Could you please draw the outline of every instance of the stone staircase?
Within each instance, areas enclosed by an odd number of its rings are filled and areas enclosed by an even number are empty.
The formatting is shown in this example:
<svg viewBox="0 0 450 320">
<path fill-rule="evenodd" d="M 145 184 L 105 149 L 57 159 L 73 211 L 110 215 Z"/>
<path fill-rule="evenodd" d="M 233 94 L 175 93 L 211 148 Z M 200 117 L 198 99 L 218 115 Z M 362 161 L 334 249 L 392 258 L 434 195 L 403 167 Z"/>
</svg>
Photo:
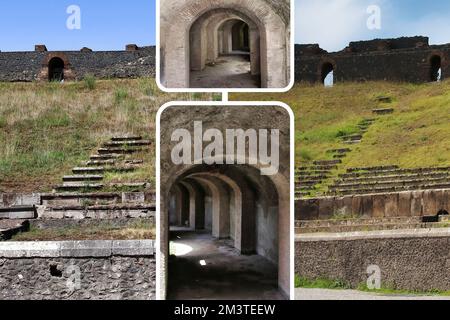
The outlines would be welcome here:
<svg viewBox="0 0 450 320">
<path fill-rule="evenodd" d="M 109 172 L 121 173 L 134 171 L 138 167 L 143 164 L 143 160 L 134 158 L 134 155 L 147 151 L 151 145 L 151 141 L 145 140 L 138 136 L 125 136 L 121 137 L 114 137 L 97 150 L 97 154 L 91 155 L 90 159 L 81 166 L 73 169 L 72 175 L 63 176 L 63 184 L 55 187 L 55 192 L 69 192 L 78 191 L 85 192 L 100 191 L 106 189 L 127 189 L 137 191 L 144 190 L 150 186 L 146 182 L 132 183 L 111 183 L 107 184 L 103 183 L 104 175 Z"/>
<path fill-rule="evenodd" d="M 445 228 L 449 227 L 448 216 L 441 216 L 437 222 L 426 222 L 425 217 L 402 217 L 380 218 L 358 218 L 330 220 L 295 221 L 295 234 L 316 233 L 337 233 L 360 232 L 372 231 L 389 230 L 421 229 L 440 228 Z"/>
<path fill-rule="evenodd" d="M 313 195 L 318 195 L 318 190 L 322 184 L 326 183 L 333 177 L 333 173 L 337 170 L 342 163 L 344 158 L 353 150 L 349 147 L 344 147 L 336 149 L 328 150 L 327 153 L 332 160 L 324 160 L 314 161 L 310 166 L 297 166 L 295 173 L 295 198 L 305 198 Z M 340 137 L 344 145 L 353 145 L 361 143 L 365 134 L 377 119 L 375 118 L 365 118 L 357 124 L 358 128 L 358 132 L 354 134 Z M 389 108 L 384 108 L 380 109 L 374 109 L 373 112 L 376 116 L 382 116 L 393 113 L 395 109 Z M 322 194 L 325 195 L 326 191 Z"/>
<path fill-rule="evenodd" d="M 349 168 L 345 174 L 340 174 L 333 184 L 328 187 L 328 195 L 338 196 L 396 192 L 415 190 L 444 189 L 450 188 L 450 167 L 421 168 L 409 169 L 402 169 L 397 166 L 384 166 L 380 167 L 358 168 Z"/>
<path fill-rule="evenodd" d="M 104 219 L 139 218 L 154 218 L 156 196 L 151 184 L 145 181 L 139 182 L 121 182 L 128 177 L 122 175 L 134 172 L 144 165 L 143 159 L 138 158 L 145 152 L 150 152 L 151 142 L 139 136 L 126 135 L 121 137 L 114 137 L 104 144 L 81 166 L 73 168 L 72 173 L 62 178 L 62 184 L 55 187 L 52 193 L 26 196 L 25 199 L 12 201 L 12 205 L 0 206 L 0 220 L 7 220 L 14 221 L 20 219 Z M 107 178 L 108 174 L 114 174 L 121 183 L 109 182 Z"/>
</svg>

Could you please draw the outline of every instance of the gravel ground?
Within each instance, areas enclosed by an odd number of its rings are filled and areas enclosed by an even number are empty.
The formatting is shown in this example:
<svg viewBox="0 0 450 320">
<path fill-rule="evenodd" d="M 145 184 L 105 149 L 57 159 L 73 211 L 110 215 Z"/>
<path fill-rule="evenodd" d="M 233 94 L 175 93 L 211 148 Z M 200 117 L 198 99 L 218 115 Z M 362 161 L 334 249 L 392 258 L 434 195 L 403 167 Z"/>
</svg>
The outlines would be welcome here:
<svg viewBox="0 0 450 320">
<path fill-rule="evenodd" d="M 393 295 L 373 294 L 359 291 L 351 290 L 338 290 L 316 289 L 295 289 L 295 296 L 296 300 L 343 300 L 341 301 L 350 300 L 449 300 L 450 302 L 450 297 L 446 296 L 423 296 L 401 295 Z"/>
</svg>

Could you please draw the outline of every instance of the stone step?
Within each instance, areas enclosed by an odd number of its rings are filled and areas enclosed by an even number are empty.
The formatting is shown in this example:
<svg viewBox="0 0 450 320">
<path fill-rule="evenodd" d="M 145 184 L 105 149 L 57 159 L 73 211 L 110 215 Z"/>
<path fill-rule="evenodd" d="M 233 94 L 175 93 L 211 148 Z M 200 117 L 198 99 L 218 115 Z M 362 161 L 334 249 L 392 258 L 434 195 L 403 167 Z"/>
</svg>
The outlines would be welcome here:
<svg viewBox="0 0 450 320">
<path fill-rule="evenodd" d="M 330 195 L 352 195 L 371 194 L 388 193 L 395 192 L 410 191 L 421 190 L 444 189 L 450 189 L 450 183 L 446 184 L 433 184 L 427 185 L 405 186 L 400 187 L 382 188 L 378 188 L 352 189 L 340 189 L 333 192 L 327 193 Z"/>
<path fill-rule="evenodd" d="M 362 143 L 362 140 L 351 140 L 349 141 L 345 141 L 343 142 L 344 144 L 353 145 Z"/>
<path fill-rule="evenodd" d="M 388 96 L 378 96 L 376 99 L 376 101 L 384 103 L 390 103 L 392 102 L 392 98 Z"/>
<path fill-rule="evenodd" d="M 341 136 L 342 140 L 347 141 L 358 141 L 362 140 L 363 136 L 360 134 L 355 134 L 357 135 L 353 135 Z"/>
<path fill-rule="evenodd" d="M 343 233 L 347 232 L 368 231 L 394 230 L 417 229 L 422 229 L 439 228 L 443 225 L 439 223 L 406 223 L 408 224 L 400 223 L 388 223 L 386 224 L 377 224 L 367 225 L 363 224 L 359 225 L 341 226 L 320 227 L 302 228 L 296 228 L 296 234 L 313 233 Z"/>
<path fill-rule="evenodd" d="M 345 158 L 347 155 L 345 154 L 336 154 L 332 156 L 334 157 L 332 158 L 337 159 L 341 159 L 341 160 Z"/>
<path fill-rule="evenodd" d="M 102 155 L 103 154 L 121 154 L 119 155 L 131 154 L 145 151 L 147 149 L 141 148 L 128 148 L 112 147 L 108 147 L 106 148 L 102 148 L 98 149 L 98 153 Z"/>
<path fill-rule="evenodd" d="M 420 185 L 424 185 L 436 183 L 447 184 L 445 183 L 450 183 L 450 179 L 447 177 L 442 178 L 432 178 L 422 179 L 400 180 L 374 181 L 364 183 L 358 182 L 360 183 L 348 183 L 345 181 L 341 183 L 337 183 L 331 186 L 330 185 L 330 190 L 339 189 L 364 188 L 375 187 L 390 187 L 392 186 L 397 187 L 413 185 L 412 186 Z"/>
<path fill-rule="evenodd" d="M 0 207 L 0 219 L 32 219 L 36 218 L 37 215 L 35 206 L 13 206 L 11 207 Z"/>
<path fill-rule="evenodd" d="M 126 141 L 114 141 L 108 142 L 104 144 L 104 147 L 108 148 L 111 147 L 122 147 L 120 148 L 134 147 L 149 146 L 152 144 L 151 141 L 147 140 L 130 140 Z"/>
<path fill-rule="evenodd" d="M 63 177 L 63 181 L 67 182 L 71 182 L 90 181 L 99 181 L 104 179 L 103 175 L 69 175 Z"/>
<path fill-rule="evenodd" d="M 347 172 L 352 173 L 350 172 L 367 171 L 376 171 L 393 170 L 398 169 L 400 168 L 396 165 L 389 165 L 387 166 L 381 166 L 369 167 L 353 168 L 349 168 L 348 167 Z"/>
<path fill-rule="evenodd" d="M 150 187 L 150 184 L 146 182 L 139 182 L 135 183 L 114 183 L 110 184 L 107 186 L 108 188 L 117 189 L 126 189 L 141 190 L 146 189 Z"/>
<path fill-rule="evenodd" d="M 418 216 L 416 217 L 392 217 L 368 218 L 364 217 L 347 219 L 338 219 L 316 220 L 299 220 L 295 221 L 295 226 L 300 228 L 307 227 L 321 227 L 338 226 L 365 225 L 375 224 L 400 223 L 421 223 L 423 218 Z"/>
<path fill-rule="evenodd" d="M 392 108 L 382 108 L 380 109 L 373 109 L 373 113 L 379 115 L 383 115 L 390 114 L 394 113 L 394 109 Z"/>
<path fill-rule="evenodd" d="M 366 118 L 368 119 L 364 119 L 358 124 L 374 124 L 372 123 L 376 122 L 377 119 L 375 118 Z"/>
<path fill-rule="evenodd" d="M 154 203 L 142 203 L 140 204 L 118 204 L 106 205 L 84 206 L 79 206 L 75 205 L 71 206 L 52 206 L 46 207 L 39 218 L 42 219 L 73 219 L 77 220 L 86 219 L 112 219 L 135 218 L 155 218 L 156 206 Z"/>
<path fill-rule="evenodd" d="M 136 160 L 126 160 L 125 163 L 127 165 L 141 165 L 145 162 L 142 160 L 134 159 Z"/>
<path fill-rule="evenodd" d="M 115 160 L 90 160 L 85 163 L 85 165 L 90 167 L 101 166 L 112 166 L 116 164 Z"/>
<path fill-rule="evenodd" d="M 340 164 L 343 162 L 340 160 L 317 160 L 319 161 L 315 161 L 312 163 L 316 166 L 331 166 L 335 165 Z"/>
<path fill-rule="evenodd" d="M 304 174 L 300 175 L 297 175 L 295 179 L 295 180 L 299 182 L 305 180 L 323 180 L 328 179 L 329 176 L 328 175 L 324 175 L 320 174 L 319 175 L 315 174 Z"/>
<path fill-rule="evenodd" d="M 112 138 L 111 141 L 116 142 L 136 141 L 138 141 L 143 139 L 142 136 L 136 135 L 135 135 L 127 135 L 123 136 L 117 136 Z"/>
<path fill-rule="evenodd" d="M 295 183 L 295 185 L 296 188 L 301 188 L 305 186 L 314 186 L 323 182 L 322 180 L 309 180 L 311 181 L 306 180 L 302 180 Z"/>
<path fill-rule="evenodd" d="M 300 197 L 301 198 L 310 196 L 310 192 L 302 191 L 295 191 L 295 197 L 299 198 L 297 197 Z"/>
<path fill-rule="evenodd" d="M 128 166 L 124 167 L 78 167 L 73 169 L 72 172 L 77 175 L 92 174 L 101 174 L 107 172 L 131 172 L 135 170 L 137 168 L 134 166 Z"/>
<path fill-rule="evenodd" d="M 56 186 L 55 189 L 58 192 L 63 192 L 82 191 L 88 192 L 91 191 L 100 190 L 104 188 L 104 184 L 96 183 L 69 183 L 58 186 Z"/>
<path fill-rule="evenodd" d="M 353 178 L 353 177 L 336 180 L 336 184 L 346 183 L 347 184 L 358 184 L 356 183 L 363 184 L 373 182 L 377 182 L 381 183 L 387 181 L 392 181 L 399 180 L 397 181 L 414 180 L 425 180 L 430 178 L 433 179 L 441 179 L 450 178 L 450 173 L 442 172 L 444 173 L 427 173 L 421 174 L 423 173 L 409 174 L 396 174 L 376 176 L 357 177 Z"/>
<path fill-rule="evenodd" d="M 336 149 L 328 150 L 327 153 L 332 153 L 343 154 L 351 152 L 351 149 L 349 148 L 342 148 L 340 149 Z"/>
<path fill-rule="evenodd" d="M 363 168 L 362 170 L 358 170 L 358 168 L 354 168 L 348 169 L 348 173 L 344 174 L 340 174 L 339 177 L 344 178 L 372 176 L 398 175 L 403 174 L 412 174 L 429 173 L 450 172 L 450 167 L 443 167 L 425 168 L 405 169 L 401 169 L 397 167 L 378 167 L 373 169 L 367 170 L 367 168 Z"/>
<path fill-rule="evenodd" d="M 90 156 L 90 160 L 94 161 L 111 160 L 116 160 L 121 158 L 122 156 L 123 155 L 111 154 L 104 154 L 102 155 L 92 155 Z"/>
<path fill-rule="evenodd" d="M 315 185 L 310 186 L 304 185 L 300 185 L 302 186 L 296 187 L 296 191 L 301 191 L 299 192 L 308 191 L 314 191 L 315 189 Z"/>
<path fill-rule="evenodd" d="M 46 206 L 75 206 L 98 205 L 116 205 L 122 203 L 135 203 L 154 202 L 156 198 L 154 192 L 107 192 L 85 193 L 74 192 L 72 193 L 59 193 L 45 194 L 41 195 L 41 205 Z"/>
<path fill-rule="evenodd" d="M 327 170 L 314 170 L 310 171 L 296 171 L 295 174 L 298 177 L 304 177 L 317 175 L 321 176 L 325 176 L 328 177 L 331 173 L 331 171 Z"/>
<path fill-rule="evenodd" d="M 0 241 L 8 241 L 14 236 L 19 233 L 28 231 L 30 228 L 30 223 L 28 220 L 18 219 L 11 219 L 6 220 L 0 220 Z"/>
</svg>

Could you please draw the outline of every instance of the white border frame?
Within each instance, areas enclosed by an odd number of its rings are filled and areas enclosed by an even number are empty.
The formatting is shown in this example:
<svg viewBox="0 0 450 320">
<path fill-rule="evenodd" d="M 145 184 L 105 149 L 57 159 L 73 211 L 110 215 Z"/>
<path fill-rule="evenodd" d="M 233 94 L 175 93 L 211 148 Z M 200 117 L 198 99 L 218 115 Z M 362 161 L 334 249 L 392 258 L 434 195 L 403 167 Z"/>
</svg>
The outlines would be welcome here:
<svg viewBox="0 0 450 320">
<path fill-rule="evenodd" d="M 214 102 L 204 101 L 200 102 L 190 101 L 176 101 L 166 103 L 158 109 L 156 120 L 156 300 L 163 300 L 167 297 L 161 297 L 161 259 L 161 255 L 160 251 L 161 247 L 161 232 L 160 228 L 161 224 L 160 199 L 161 151 L 160 146 L 161 140 L 160 136 L 161 132 L 161 116 L 164 111 L 170 107 L 185 106 L 220 106 L 224 107 L 253 106 L 259 106 L 263 107 L 272 106 L 276 106 L 281 107 L 288 112 L 290 119 L 290 295 L 289 300 L 295 300 L 295 188 L 295 117 L 291 108 L 286 104 L 282 102 L 262 102 L 252 101 L 240 102 L 236 101 L 230 102 Z"/>
<path fill-rule="evenodd" d="M 290 16 L 290 27 L 291 33 L 290 38 L 290 81 L 287 87 L 283 88 L 236 88 L 232 89 L 222 88 L 167 88 L 161 84 L 160 79 L 161 66 L 160 47 L 160 5 L 162 0 L 156 0 L 156 73 L 156 83 L 161 91 L 169 93 L 189 93 L 202 92 L 220 93 L 224 94 L 230 92 L 255 93 L 267 92 L 268 93 L 281 93 L 290 91 L 295 83 L 295 22 L 294 24 L 295 16 L 295 0 L 290 0 L 290 7 L 291 11 Z"/>
</svg>

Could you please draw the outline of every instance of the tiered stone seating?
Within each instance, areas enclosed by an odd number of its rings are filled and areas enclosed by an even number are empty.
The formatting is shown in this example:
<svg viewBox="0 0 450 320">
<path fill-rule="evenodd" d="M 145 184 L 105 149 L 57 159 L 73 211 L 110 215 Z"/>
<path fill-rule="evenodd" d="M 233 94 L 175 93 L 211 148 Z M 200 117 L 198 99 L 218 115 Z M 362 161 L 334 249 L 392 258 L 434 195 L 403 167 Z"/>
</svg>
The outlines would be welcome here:
<svg viewBox="0 0 450 320">
<path fill-rule="evenodd" d="M 403 217 L 381 218 L 354 218 L 348 219 L 326 220 L 300 221 L 296 221 L 295 228 L 297 234 L 312 233 L 334 233 L 357 232 L 362 232 L 382 230 L 396 230 L 434 228 L 449 227 L 444 215 L 439 222 L 425 222 L 424 217 Z"/>
<path fill-rule="evenodd" d="M 384 167 L 362 168 L 352 168 L 348 169 L 346 174 L 341 174 L 337 180 L 329 188 L 329 195 L 349 195 L 396 192 L 415 190 L 442 189 L 450 188 L 450 167 L 423 168 L 409 169 L 401 169 L 396 166 L 386 166 Z"/>
</svg>

